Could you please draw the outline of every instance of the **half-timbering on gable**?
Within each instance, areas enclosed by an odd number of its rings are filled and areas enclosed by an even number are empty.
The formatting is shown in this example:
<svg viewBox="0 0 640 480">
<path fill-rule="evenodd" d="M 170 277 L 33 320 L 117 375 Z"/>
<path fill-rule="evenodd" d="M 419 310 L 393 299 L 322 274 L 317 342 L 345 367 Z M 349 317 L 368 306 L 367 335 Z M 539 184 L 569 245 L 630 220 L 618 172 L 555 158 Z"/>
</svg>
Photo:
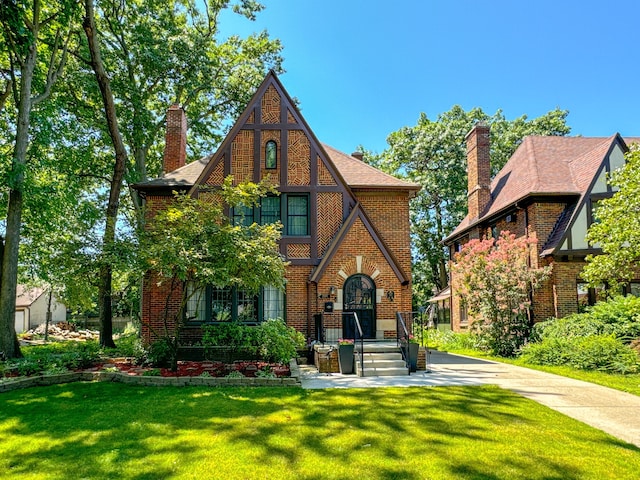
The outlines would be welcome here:
<svg viewBox="0 0 640 480">
<path fill-rule="evenodd" d="M 259 181 L 269 175 L 281 195 L 264 197 L 258 207 L 229 212 L 230 221 L 262 223 L 280 221 L 283 225 L 280 252 L 289 263 L 286 272 L 286 291 L 281 291 L 265 285 L 258 295 L 248 295 L 239 290 L 209 287 L 200 300 L 189 306 L 189 316 L 198 319 L 189 323 L 187 336 L 197 339 L 201 325 L 230 318 L 251 323 L 278 317 L 310 338 L 314 338 L 314 315 L 326 309 L 336 312 L 357 311 L 367 339 L 395 336 L 395 311 L 411 311 L 411 258 L 409 232 L 409 201 L 420 187 L 388 175 L 364 163 L 358 154 L 349 155 L 336 150 L 318 140 L 275 74 L 271 72 L 267 76 L 216 152 L 211 155 L 185 165 L 186 125 L 184 111 L 176 104 L 168 110 L 165 155 L 165 173 L 162 177 L 136 186 L 151 208 L 162 208 L 176 190 L 188 191 L 195 195 L 205 195 L 231 175 L 235 182 Z M 149 325 L 159 324 L 167 292 L 149 277 L 144 282 L 142 302 L 143 334 L 148 341 L 152 340 Z"/>
</svg>

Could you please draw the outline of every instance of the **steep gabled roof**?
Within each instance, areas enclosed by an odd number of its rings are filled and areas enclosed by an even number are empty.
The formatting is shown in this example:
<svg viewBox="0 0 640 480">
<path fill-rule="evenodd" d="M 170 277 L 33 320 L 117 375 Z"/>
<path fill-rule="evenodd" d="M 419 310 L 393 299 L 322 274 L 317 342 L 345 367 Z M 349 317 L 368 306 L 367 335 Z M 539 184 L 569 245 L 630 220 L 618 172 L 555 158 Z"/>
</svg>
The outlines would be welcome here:
<svg viewBox="0 0 640 480">
<path fill-rule="evenodd" d="M 135 189 L 145 190 L 179 188 L 192 188 L 205 180 L 217 164 L 229 145 L 245 124 L 253 111 L 257 100 L 261 98 L 269 86 L 272 84 L 290 107 L 290 112 L 304 128 L 306 133 L 310 136 L 310 141 L 316 144 L 320 154 L 324 158 L 330 163 L 327 167 L 338 177 L 338 181 L 344 184 L 347 189 L 354 188 L 389 189 L 411 191 L 416 191 L 420 189 L 419 185 L 398 179 L 379 170 L 351 156 L 318 141 L 313 132 L 275 73 L 270 71 L 252 97 L 215 153 L 183 166 L 156 179 L 134 185 Z"/>
<path fill-rule="evenodd" d="M 577 202 L 585 196 L 601 168 L 603 161 L 615 143 L 621 143 L 624 149 L 627 144 L 639 142 L 640 138 L 634 137 L 623 139 L 617 134 L 610 137 L 582 137 L 532 136 L 526 137 L 513 155 L 491 182 L 491 200 L 477 220 L 472 220 L 467 216 L 444 241 L 449 242 L 472 227 L 513 206 L 529 197 L 538 196 L 554 196 L 575 197 Z M 565 229 L 570 223 L 571 218 L 564 218 Z M 564 232 L 555 231 L 556 238 L 560 238 Z M 570 214 L 576 213 L 574 208 Z"/>
<path fill-rule="evenodd" d="M 312 272 L 309 278 L 310 282 L 317 283 L 322 277 L 326 268 L 331 262 L 347 234 L 355 223 L 356 219 L 360 219 L 376 244 L 401 284 L 405 285 L 409 282 L 409 278 L 389 249 L 361 206 L 359 201 L 354 207 L 342 226 L 337 232 L 319 264 Z"/>
</svg>

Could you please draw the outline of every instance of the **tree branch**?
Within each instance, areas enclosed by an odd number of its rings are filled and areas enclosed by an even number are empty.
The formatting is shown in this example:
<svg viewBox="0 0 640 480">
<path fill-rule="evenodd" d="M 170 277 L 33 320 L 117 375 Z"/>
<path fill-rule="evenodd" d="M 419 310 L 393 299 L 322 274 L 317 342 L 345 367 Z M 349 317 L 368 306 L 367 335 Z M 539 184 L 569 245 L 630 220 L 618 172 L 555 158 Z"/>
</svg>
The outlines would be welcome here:
<svg viewBox="0 0 640 480">
<path fill-rule="evenodd" d="M 36 105 L 42 101 L 49 97 L 53 85 L 57 80 L 63 69 L 66 64 L 69 43 L 72 36 L 71 28 L 68 33 L 63 47 L 62 48 L 62 54 L 57 69 L 55 66 L 59 40 L 60 38 L 60 29 L 56 33 L 56 38 L 54 42 L 54 47 L 50 59 L 48 67 L 47 79 L 45 84 L 44 91 L 33 99 L 32 104 Z"/>
</svg>

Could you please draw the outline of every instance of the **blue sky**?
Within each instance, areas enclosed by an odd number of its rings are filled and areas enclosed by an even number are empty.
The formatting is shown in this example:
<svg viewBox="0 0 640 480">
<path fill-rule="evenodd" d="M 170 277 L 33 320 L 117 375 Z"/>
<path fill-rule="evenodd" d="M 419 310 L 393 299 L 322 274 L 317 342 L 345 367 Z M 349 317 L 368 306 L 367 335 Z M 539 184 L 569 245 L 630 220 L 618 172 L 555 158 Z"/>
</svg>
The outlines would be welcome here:
<svg viewBox="0 0 640 480">
<path fill-rule="evenodd" d="M 533 1 L 507 0 L 260 0 L 266 7 L 253 23 L 237 15 L 223 15 L 222 34 L 236 33 L 242 36 L 266 29 L 272 37 L 282 40 L 285 72 L 280 78 L 288 92 L 299 99 L 302 114 L 320 140 L 350 154 L 359 144 L 379 153 L 387 147 L 386 136 L 402 127 L 415 125 L 422 111 L 432 120 L 458 103 L 466 110 L 479 106 L 490 115 L 501 109 L 509 120 L 525 114 L 533 118 L 557 107 L 570 111 L 567 122 L 572 128 L 572 135 L 609 136 L 617 132 L 629 136 L 640 136 L 640 3 L 636 0 L 539 0 Z"/>
</svg>

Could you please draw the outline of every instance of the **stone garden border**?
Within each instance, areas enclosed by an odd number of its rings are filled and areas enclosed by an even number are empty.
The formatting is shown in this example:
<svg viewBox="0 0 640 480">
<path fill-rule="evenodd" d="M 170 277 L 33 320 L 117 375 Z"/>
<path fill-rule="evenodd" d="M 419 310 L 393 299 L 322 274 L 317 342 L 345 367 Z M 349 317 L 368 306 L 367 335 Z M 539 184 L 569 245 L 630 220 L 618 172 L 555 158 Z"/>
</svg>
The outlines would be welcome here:
<svg viewBox="0 0 640 480">
<path fill-rule="evenodd" d="M 39 375 L 6 380 L 0 382 L 0 393 L 38 386 L 44 386 L 82 381 L 115 382 L 140 386 L 193 386 L 226 387 L 236 386 L 249 387 L 272 387 L 281 386 L 285 387 L 301 386 L 300 375 L 300 370 L 295 359 L 291 359 L 290 364 L 291 377 L 271 378 L 255 378 L 196 377 L 168 377 L 131 375 L 119 372 L 107 372 L 103 371 L 93 372 L 86 371 L 80 372 L 69 372 L 52 375 Z"/>
</svg>

